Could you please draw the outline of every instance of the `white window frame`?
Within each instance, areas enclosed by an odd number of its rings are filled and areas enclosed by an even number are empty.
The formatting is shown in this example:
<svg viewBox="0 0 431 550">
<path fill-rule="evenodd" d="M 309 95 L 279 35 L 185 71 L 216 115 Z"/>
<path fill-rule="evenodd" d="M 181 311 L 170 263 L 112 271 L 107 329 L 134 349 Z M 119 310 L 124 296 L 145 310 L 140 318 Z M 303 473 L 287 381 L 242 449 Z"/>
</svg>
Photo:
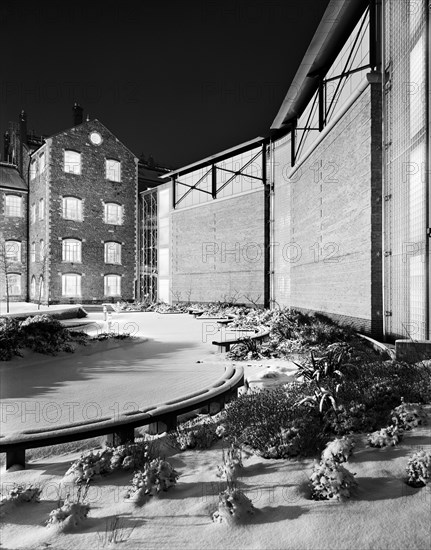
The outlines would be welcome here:
<svg viewBox="0 0 431 550">
<path fill-rule="evenodd" d="M 104 277 L 104 295 L 112 297 L 113 296 L 117 297 L 121 295 L 121 276 L 116 274 L 106 274 Z M 112 286 L 111 280 L 115 280 L 114 290 L 111 290 Z"/>
<path fill-rule="evenodd" d="M 64 150 L 64 173 L 71 173 L 77 175 L 81 175 L 81 165 L 82 161 L 81 157 L 81 153 L 73 150 Z"/>
<path fill-rule="evenodd" d="M 115 159 L 111 159 L 107 158 L 105 162 L 106 179 L 116 182 L 121 182 L 121 162 Z"/>
<path fill-rule="evenodd" d="M 33 274 L 31 281 L 30 290 L 32 299 L 36 297 L 37 289 L 36 277 Z"/>
<path fill-rule="evenodd" d="M 37 163 L 37 159 L 35 158 L 33 158 L 30 163 L 30 180 L 32 180 L 36 178 L 37 174 L 37 167 L 38 169 Z"/>
<path fill-rule="evenodd" d="M 66 273 L 62 275 L 62 295 L 68 297 L 81 297 L 81 287 L 82 275 L 75 273 Z"/>
<path fill-rule="evenodd" d="M 43 151 L 40 155 L 39 160 L 39 172 L 41 175 L 44 171 L 46 167 L 46 159 L 45 154 Z"/>
<path fill-rule="evenodd" d="M 65 219 L 77 221 L 82 221 L 82 199 L 72 196 L 64 196 L 62 202 L 62 217 Z"/>
<path fill-rule="evenodd" d="M 6 258 L 9 262 L 18 263 L 22 263 L 21 248 L 21 242 L 14 240 L 6 240 L 5 243 L 5 252 Z"/>
<path fill-rule="evenodd" d="M 5 194 L 5 217 L 22 217 L 22 196 L 14 194 Z M 15 202 L 15 204 L 8 204 L 9 201 Z M 20 213 L 14 213 L 18 211 Z"/>
<path fill-rule="evenodd" d="M 36 243 L 34 242 L 31 243 L 30 254 L 30 259 L 31 263 L 35 263 L 36 261 Z"/>
<path fill-rule="evenodd" d="M 39 261 L 42 262 L 44 261 L 45 248 L 45 244 L 43 239 L 42 238 L 39 242 Z"/>
<path fill-rule="evenodd" d="M 104 248 L 105 263 L 110 264 L 114 264 L 121 265 L 122 244 L 114 241 L 106 241 Z"/>
<path fill-rule="evenodd" d="M 32 224 L 36 222 L 36 203 L 33 203 L 31 207 L 31 222 Z"/>
<path fill-rule="evenodd" d="M 62 261 L 72 263 L 82 263 L 82 242 L 78 239 L 70 238 L 66 238 L 62 240 Z"/>
<path fill-rule="evenodd" d="M 8 273 L 7 276 L 8 292 L 9 296 L 20 296 L 22 292 L 22 288 L 21 281 L 22 277 L 21 274 L 17 273 Z M 16 282 L 12 283 L 10 282 L 10 279 L 12 279 Z"/>
<path fill-rule="evenodd" d="M 105 202 L 104 205 L 104 219 L 106 224 L 115 225 L 123 225 L 123 206 L 117 203 L 113 202 Z M 115 221 L 112 221 L 114 218 L 110 210 L 113 205 L 116 209 Z"/>
</svg>

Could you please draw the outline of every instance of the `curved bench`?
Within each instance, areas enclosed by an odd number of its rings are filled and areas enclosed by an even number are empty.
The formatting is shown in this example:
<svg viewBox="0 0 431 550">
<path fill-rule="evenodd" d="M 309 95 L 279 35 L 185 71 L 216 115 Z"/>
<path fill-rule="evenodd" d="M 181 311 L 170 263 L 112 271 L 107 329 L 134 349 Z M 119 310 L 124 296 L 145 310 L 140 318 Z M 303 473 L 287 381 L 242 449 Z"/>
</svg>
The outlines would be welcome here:
<svg viewBox="0 0 431 550">
<path fill-rule="evenodd" d="M 253 340 L 261 342 L 265 341 L 269 338 L 270 330 L 262 331 L 256 334 L 252 334 L 248 336 L 243 336 L 236 339 L 232 339 L 221 341 L 213 341 L 212 344 L 217 346 L 217 351 L 221 353 L 225 351 L 229 351 L 232 346 L 240 344 L 244 342 L 244 340 Z M 250 329 L 250 333 L 251 331 L 254 329 Z"/>
<path fill-rule="evenodd" d="M 185 396 L 163 403 L 151 406 L 141 410 L 127 412 L 114 417 L 104 417 L 98 419 L 39 429 L 32 429 L 0 437 L 0 452 L 6 453 L 6 470 L 15 465 L 25 466 L 25 450 L 80 440 L 104 435 L 108 435 L 108 443 L 118 445 L 134 440 L 134 428 L 150 424 L 153 433 L 160 433 L 176 428 L 178 416 L 205 407 L 210 414 L 215 414 L 231 399 L 236 396 L 238 388 L 244 385 L 244 372 L 242 366 L 228 366 L 222 377 L 208 387 Z"/>
</svg>

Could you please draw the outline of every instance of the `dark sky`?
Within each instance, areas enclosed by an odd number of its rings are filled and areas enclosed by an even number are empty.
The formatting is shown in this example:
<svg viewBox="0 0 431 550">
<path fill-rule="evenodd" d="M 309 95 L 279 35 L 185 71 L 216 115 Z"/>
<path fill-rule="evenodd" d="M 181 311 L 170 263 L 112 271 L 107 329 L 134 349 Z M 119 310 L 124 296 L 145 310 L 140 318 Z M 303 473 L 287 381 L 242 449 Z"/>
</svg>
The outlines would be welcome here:
<svg viewBox="0 0 431 550">
<path fill-rule="evenodd" d="M 64 2 L 2 2 L 0 9 L 0 33 L 2 40 L 2 54 L 0 88 L 0 130 L 3 135 L 9 120 L 17 120 L 22 107 L 28 114 L 28 127 L 40 134 L 49 135 L 72 126 L 72 105 L 77 99 L 91 118 L 97 118 L 136 154 L 152 155 L 158 163 L 171 167 L 179 167 L 258 136 L 267 133 L 329 0 L 268 0 L 166 1 L 132 3 L 127 1 L 85 2 L 78 0 L 69 6 Z"/>
</svg>

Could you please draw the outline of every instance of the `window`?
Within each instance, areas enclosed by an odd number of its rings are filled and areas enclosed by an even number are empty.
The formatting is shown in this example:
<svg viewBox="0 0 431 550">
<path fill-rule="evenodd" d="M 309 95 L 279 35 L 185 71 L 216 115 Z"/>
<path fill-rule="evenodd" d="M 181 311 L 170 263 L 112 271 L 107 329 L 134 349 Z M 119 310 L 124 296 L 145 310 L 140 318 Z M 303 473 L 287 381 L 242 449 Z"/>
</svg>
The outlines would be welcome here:
<svg viewBox="0 0 431 550">
<path fill-rule="evenodd" d="M 75 151 L 65 150 L 64 155 L 64 170 L 66 173 L 81 174 L 81 154 Z"/>
<path fill-rule="evenodd" d="M 5 195 L 5 216 L 12 217 L 22 217 L 22 197 L 17 195 Z"/>
<path fill-rule="evenodd" d="M 31 297 L 36 297 L 36 279 L 34 275 L 31 280 Z"/>
<path fill-rule="evenodd" d="M 44 296 L 44 288 L 45 290 L 44 284 L 44 280 L 42 274 L 39 278 L 39 296 L 42 297 Z"/>
<path fill-rule="evenodd" d="M 105 242 L 105 263 L 114 264 L 121 264 L 121 244 L 116 242 Z"/>
<path fill-rule="evenodd" d="M 121 181 L 121 164 L 119 161 L 111 159 L 106 159 L 106 177 L 107 179 L 112 181 L 119 182 Z"/>
<path fill-rule="evenodd" d="M 31 246 L 30 253 L 31 261 L 32 263 L 36 262 L 36 244 L 34 241 L 32 244 L 31 242 Z"/>
<path fill-rule="evenodd" d="M 32 159 L 30 165 L 30 180 L 32 180 L 36 177 L 37 173 L 37 161 L 36 159 Z"/>
<path fill-rule="evenodd" d="M 81 262 L 81 241 L 76 239 L 63 239 L 62 244 L 62 260 L 66 262 Z"/>
<path fill-rule="evenodd" d="M 39 220 L 43 220 L 44 218 L 44 209 L 45 211 L 44 204 L 44 200 L 43 198 L 39 200 Z"/>
<path fill-rule="evenodd" d="M 39 158 L 39 172 L 40 174 L 44 172 L 46 164 L 45 159 L 45 153 L 41 153 L 41 154 Z"/>
<path fill-rule="evenodd" d="M 121 296 L 121 276 L 117 275 L 105 275 L 104 280 L 104 286 L 105 296 Z"/>
<path fill-rule="evenodd" d="M 35 223 L 36 219 L 36 204 L 34 203 L 31 208 L 31 223 Z"/>
<path fill-rule="evenodd" d="M 10 296 L 17 296 L 21 295 L 21 274 L 10 273 L 7 276 L 8 291 Z"/>
<path fill-rule="evenodd" d="M 82 221 L 82 200 L 78 198 L 74 197 L 63 197 L 63 218 L 67 219 L 72 220 Z"/>
<path fill-rule="evenodd" d="M 39 255 L 39 261 L 42 262 L 43 262 L 45 253 L 45 249 L 44 240 L 40 240 Z"/>
<path fill-rule="evenodd" d="M 122 224 L 123 211 L 123 207 L 116 203 L 105 203 L 105 223 L 109 224 L 120 225 Z"/>
<path fill-rule="evenodd" d="M 69 273 L 71 274 L 62 274 L 62 292 L 63 296 L 76 297 L 81 296 L 81 274 Z"/>
<path fill-rule="evenodd" d="M 9 240 L 5 242 L 5 251 L 6 259 L 11 262 L 21 262 L 21 242 L 17 241 Z"/>
</svg>

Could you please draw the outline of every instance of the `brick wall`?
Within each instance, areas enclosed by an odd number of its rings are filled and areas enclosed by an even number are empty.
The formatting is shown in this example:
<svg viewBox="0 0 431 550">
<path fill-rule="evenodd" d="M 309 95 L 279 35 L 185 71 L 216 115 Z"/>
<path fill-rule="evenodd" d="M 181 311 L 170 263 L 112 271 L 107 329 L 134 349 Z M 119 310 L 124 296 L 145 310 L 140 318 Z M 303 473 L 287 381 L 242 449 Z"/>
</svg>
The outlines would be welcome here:
<svg viewBox="0 0 431 550">
<path fill-rule="evenodd" d="M 381 172 L 379 168 L 381 160 L 381 149 L 379 145 L 379 91 L 368 87 L 292 175 L 290 183 L 286 185 L 278 173 L 276 189 L 280 197 L 280 205 L 276 197 L 277 208 L 283 208 L 282 204 L 290 187 L 290 240 L 296 245 L 297 257 L 287 265 L 278 265 L 277 277 L 290 273 L 290 297 L 276 287 L 276 300 L 296 308 L 322 312 L 345 322 L 353 322 L 358 329 L 380 334 L 381 330 L 381 232 Z M 279 212 L 277 223 L 281 234 L 281 217 Z"/>
<path fill-rule="evenodd" d="M 200 206 L 174 210 L 171 214 L 171 239 L 172 245 L 171 268 L 171 290 L 174 300 L 190 300 L 194 302 L 205 302 L 236 299 L 240 303 L 249 303 L 247 297 L 259 304 L 263 304 L 264 284 L 263 268 L 264 264 L 264 204 L 263 191 L 259 190 L 225 199 L 218 199 Z"/>
<path fill-rule="evenodd" d="M 118 300 L 104 295 L 104 274 L 116 274 L 121 276 L 121 299 L 132 300 L 135 293 L 136 269 L 136 253 L 137 161 L 132 153 L 108 130 L 97 119 L 82 124 L 48 139 L 50 151 L 47 188 L 49 197 L 49 222 L 48 226 L 50 263 L 49 268 L 49 292 L 51 302 L 81 302 Z M 62 277 L 63 273 L 77 273 L 82 275 L 82 297 L 75 300 L 62 296 Z M 64 196 L 73 196 L 82 199 L 83 221 L 77 221 L 62 219 L 62 200 Z M 63 238 L 74 238 L 82 241 L 82 263 L 62 262 L 62 242 Z M 118 226 L 104 223 L 104 202 L 113 202 L 123 205 L 123 224 Z M 81 153 L 81 175 L 64 172 L 64 149 L 74 150 Z M 121 243 L 121 265 L 105 264 L 104 245 L 106 240 Z M 121 162 L 121 182 L 113 182 L 106 178 L 105 163 L 106 158 L 115 159 Z M 93 145 L 89 139 L 89 133 L 94 130 L 100 133 L 103 140 L 100 145 Z"/>
</svg>

